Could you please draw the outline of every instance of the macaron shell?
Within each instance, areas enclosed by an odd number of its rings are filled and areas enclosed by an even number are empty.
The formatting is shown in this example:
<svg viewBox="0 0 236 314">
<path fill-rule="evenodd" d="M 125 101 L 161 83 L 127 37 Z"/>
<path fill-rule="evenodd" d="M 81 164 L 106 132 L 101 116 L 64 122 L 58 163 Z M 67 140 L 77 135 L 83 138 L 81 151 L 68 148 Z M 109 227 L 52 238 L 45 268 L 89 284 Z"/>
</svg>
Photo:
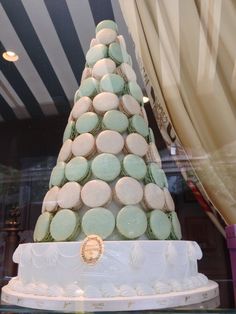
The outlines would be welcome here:
<svg viewBox="0 0 236 314">
<path fill-rule="evenodd" d="M 98 61 L 97 61 L 92 70 L 92 75 L 95 79 L 100 80 L 103 76 L 107 74 L 112 73 L 115 71 L 116 67 L 116 65 L 114 61 L 108 58 L 105 58 Z"/>
<path fill-rule="evenodd" d="M 75 230 L 77 230 L 79 225 L 79 217 L 77 213 L 68 209 L 63 209 L 59 211 L 58 211 L 54 217 L 53 218 L 50 227 L 50 232 L 52 236 L 55 241 L 63 241 L 70 240 L 75 233 Z"/>
<path fill-rule="evenodd" d="M 140 103 L 143 103 L 143 94 L 141 89 L 139 85 L 134 81 L 129 81 L 128 84 L 128 90 L 131 95 Z"/>
<path fill-rule="evenodd" d="M 117 32 L 115 30 L 107 28 L 103 28 L 96 33 L 96 37 L 97 41 L 101 44 L 108 45 L 116 40 Z"/>
<path fill-rule="evenodd" d="M 75 102 L 80 98 L 84 96 L 91 97 L 93 97 L 98 93 L 99 89 L 99 83 L 95 78 L 91 77 L 89 77 L 81 82 L 80 86 L 75 95 L 75 97 L 74 102 Z"/>
<path fill-rule="evenodd" d="M 104 20 L 100 22 L 96 27 L 96 33 L 97 33 L 102 29 L 106 28 L 107 29 L 111 29 L 117 32 L 118 32 L 118 28 L 116 23 L 112 20 Z"/>
<path fill-rule="evenodd" d="M 91 48 L 99 44 L 99 43 L 96 38 L 92 38 L 91 42 L 90 43 L 90 48 Z"/>
<path fill-rule="evenodd" d="M 148 145 L 144 137 L 139 134 L 135 133 L 132 133 L 128 135 L 125 140 L 125 146 L 129 153 L 137 155 L 141 157 L 142 157 L 146 154 L 148 149 Z"/>
<path fill-rule="evenodd" d="M 171 233 L 171 237 L 172 239 L 181 240 L 182 238 L 181 226 L 177 215 L 176 212 L 172 212 L 168 214 L 169 219 L 170 219 L 172 227 Z"/>
<path fill-rule="evenodd" d="M 73 139 L 75 135 L 75 122 L 73 121 L 69 121 L 66 126 L 65 131 L 64 129 L 63 140 L 63 144 L 66 140 L 70 139 Z"/>
<path fill-rule="evenodd" d="M 170 235 L 171 231 L 171 225 L 170 221 L 165 213 L 164 213 L 160 210 L 156 209 L 158 210 L 153 210 L 148 216 L 148 225 L 147 234 L 150 239 L 156 239 L 163 240 L 167 239 Z"/>
<path fill-rule="evenodd" d="M 136 114 L 140 114 L 141 111 L 139 103 L 130 95 L 126 94 L 122 96 L 120 102 L 120 109 L 129 116 L 135 115 Z"/>
<path fill-rule="evenodd" d="M 87 67 L 85 67 L 82 73 L 81 80 L 80 84 L 83 80 L 84 80 L 92 76 L 92 73 L 91 68 Z"/>
<path fill-rule="evenodd" d="M 163 192 L 164 192 L 165 200 L 165 209 L 168 211 L 174 211 L 175 209 L 175 204 L 171 195 L 168 189 L 164 187 Z"/>
<path fill-rule="evenodd" d="M 143 195 L 143 189 L 141 185 L 138 181 L 133 178 L 129 177 L 121 177 L 117 182 L 114 189 L 116 197 L 116 198 L 119 202 L 120 203 L 126 205 L 133 205 L 137 204 L 142 201 Z"/>
<path fill-rule="evenodd" d="M 90 67 L 94 66 L 94 65 L 97 61 L 106 57 L 107 57 L 107 54 L 108 50 L 106 46 L 102 44 L 98 44 L 96 45 L 91 47 L 88 51 L 86 55 L 86 60 L 88 64 Z"/>
<path fill-rule="evenodd" d="M 165 195 L 163 190 L 157 185 L 153 183 L 148 183 L 150 184 L 145 185 L 144 190 L 144 198 L 145 206 L 147 210 L 156 209 L 162 210 L 164 208 L 165 202 Z"/>
<path fill-rule="evenodd" d="M 121 76 L 123 77 L 123 78 L 126 82 L 131 81 L 136 81 L 136 75 L 134 71 L 130 65 L 126 63 L 122 63 L 117 69 L 117 73 Z"/>
<path fill-rule="evenodd" d="M 60 189 L 59 187 L 55 186 L 54 186 L 47 192 L 44 198 L 42 208 L 42 212 L 48 211 L 49 212 L 53 212 L 57 210 L 57 196 Z"/>
<path fill-rule="evenodd" d="M 124 146 L 124 140 L 122 135 L 116 131 L 108 130 L 107 130 L 100 132 L 96 139 L 96 143 L 97 151 L 103 153 L 119 154 L 122 150 Z"/>
<path fill-rule="evenodd" d="M 83 157 L 73 157 L 75 158 L 71 159 L 69 163 L 68 162 L 65 168 L 65 175 L 68 181 L 72 181 L 79 182 L 83 180 L 87 175 L 89 171 L 89 165 L 87 160 Z"/>
<path fill-rule="evenodd" d="M 72 145 L 72 141 L 73 140 L 70 139 L 66 140 L 63 144 L 63 146 L 62 146 L 57 159 L 57 162 L 65 162 L 69 160 L 71 158 L 72 154 L 72 148 L 71 150 Z"/>
<path fill-rule="evenodd" d="M 111 110 L 106 112 L 103 118 L 102 123 L 103 128 L 106 129 L 116 131 L 122 133 L 126 131 L 128 127 L 129 121 L 128 123 L 128 119 L 125 114 L 117 110 Z"/>
<path fill-rule="evenodd" d="M 124 157 L 122 165 L 123 165 L 123 167 L 122 172 L 126 175 L 130 176 L 138 180 L 142 180 L 145 176 L 147 171 L 147 168 L 145 163 L 142 158 L 133 154 L 129 154 Z"/>
<path fill-rule="evenodd" d="M 50 233 L 49 231 L 50 225 L 52 218 L 53 217 L 51 213 L 45 212 L 38 217 L 35 227 L 33 236 L 34 242 L 50 241 L 51 239 Z"/>
<path fill-rule="evenodd" d="M 79 117 L 76 122 L 76 129 L 79 134 L 87 133 L 92 132 L 90 133 L 94 132 L 95 129 L 97 129 L 100 123 L 100 122 L 99 118 L 97 114 L 93 112 L 86 112 Z"/>
<path fill-rule="evenodd" d="M 111 198 L 111 189 L 109 185 L 105 182 L 101 180 L 91 180 L 84 185 L 81 192 L 81 196 L 83 203 L 87 206 L 92 208 L 94 207 L 98 207 L 106 205 L 109 202 Z"/>
<path fill-rule="evenodd" d="M 120 44 L 116 43 L 111 43 L 109 46 L 108 53 L 109 57 L 116 62 L 117 65 L 119 65 L 124 62 L 127 62 L 128 58 L 128 55 L 126 51 Z"/>
<path fill-rule="evenodd" d="M 115 156 L 111 154 L 104 153 L 95 157 L 92 163 L 91 167 L 93 175 L 97 178 L 108 182 L 112 181 L 117 178 L 117 177 L 120 173 L 121 169 L 121 167 L 119 159 Z"/>
<path fill-rule="evenodd" d="M 101 92 L 108 92 L 115 93 L 119 95 L 124 89 L 125 83 L 122 77 L 116 74 L 112 73 L 113 74 L 107 74 L 103 76 L 100 82 L 99 88 Z"/>
<path fill-rule="evenodd" d="M 58 205 L 60 208 L 77 209 L 82 205 L 81 200 L 80 194 L 81 192 L 81 186 L 76 182 L 67 182 L 60 190 L 57 196 L 57 201 Z"/>
<path fill-rule="evenodd" d="M 92 101 L 89 97 L 85 96 L 82 97 L 76 101 L 73 107 L 72 112 L 72 116 L 74 120 L 76 120 L 84 113 L 92 110 Z"/>
<path fill-rule="evenodd" d="M 146 161 L 150 163 L 151 162 L 153 162 L 157 164 L 160 168 L 162 167 L 162 163 L 161 158 L 158 151 L 156 146 L 155 144 L 151 142 L 148 146 L 148 150 L 146 154 Z"/>
<path fill-rule="evenodd" d="M 95 97 L 93 100 L 93 106 L 95 111 L 99 114 L 103 114 L 108 111 L 111 110 L 117 109 L 119 104 L 119 99 L 117 95 L 113 93 L 107 92 L 102 92 L 95 96 Z"/>
<path fill-rule="evenodd" d="M 123 207 L 119 212 L 117 216 L 116 223 L 117 228 L 120 233 L 121 234 L 125 237 L 129 239 L 134 239 L 139 237 L 145 233 L 147 226 L 147 219 L 145 213 L 139 207 L 131 205 L 130 205 Z"/>
<path fill-rule="evenodd" d="M 148 124 L 145 121 L 141 116 L 136 114 L 137 115 L 133 115 L 132 118 L 129 119 L 129 132 L 131 133 L 136 132 L 140 134 L 141 135 L 146 138 L 148 136 L 149 132 Z"/>
<path fill-rule="evenodd" d="M 91 155 L 95 150 L 95 139 L 93 135 L 89 133 L 84 133 L 82 134 L 81 134 L 75 138 L 72 144 L 72 152 L 74 156 L 78 156 L 87 157 Z"/>
<path fill-rule="evenodd" d="M 147 125 L 148 123 L 148 119 L 146 111 L 144 107 L 145 106 L 141 106 L 141 115 L 146 123 Z"/>
<path fill-rule="evenodd" d="M 99 236 L 103 239 L 105 239 L 112 234 L 113 231 L 115 227 L 115 219 L 112 213 L 108 210 L 104 208 L 100 207 L 96 208 L 93 208 L 87 211 L 84 215 L 82 219 L 82 227 L 83 231 L 87 236 L 93 234 L 95 234 Z"/>
<path fill-rule="evenodd" d="M 58 162 L 56 166 L 53 169 L 51 173 L 49 184 L 49 187 L 56 186 L 60 187 L 64 184 L 65 180 L 65 168 L 66 164 L 63 162 Z"/>
</svg>

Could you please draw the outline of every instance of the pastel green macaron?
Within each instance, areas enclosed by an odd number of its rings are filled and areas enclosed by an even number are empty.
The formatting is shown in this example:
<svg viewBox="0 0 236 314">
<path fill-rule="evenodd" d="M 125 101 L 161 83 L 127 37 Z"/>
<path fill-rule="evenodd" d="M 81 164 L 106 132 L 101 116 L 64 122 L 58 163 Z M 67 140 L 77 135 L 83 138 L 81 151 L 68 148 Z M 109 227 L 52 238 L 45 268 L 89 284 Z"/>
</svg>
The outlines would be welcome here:
<svg viewBox="0 0 236 314">
<path fill-rule="evenodd" d="M 50 234 L 50 224 L 53 217 L 53 215 L 52 214 L 48 212 L 44 212 L 38 217 L 34 231 L 33 238 L 35 242 L 48 242 L 53 240 Z"/>
<path fill-rule="evenodd" d="M 182 237 L 181 226 L 177 215 L 175 211 L 168 213 L 167 215 L 170 220 L 171 224 L 171 230 L 170 239 L 176 240 L 180 240 Z"/>
<path fill-rule="evenodd" d="M 153 210 L 152 212 L 147 214 L 148 220 L 148 225 L 147 232 L 146 232 L 149 239 L 165 240 L 165 239 L 169 238 L 171 231 L 171 225 L 170 221 L 165 213 L 160 210 L 156 209 L 158 210 Z"/>
<path fill-rule="evenodd" d="M 118 28 L 116 23 L 112 20 L 104 20 L 100 22 L 96 27 L 96 33 L 105 28 L 111 29 L 117 32 L 118 32 Z"/>
<path fill-rule="evenodd" d="M 107 57 L 108 52 L 108 48 L 103 44 L 97 44 L 89 49 L 86 55 L 86 60 L 87 64 L 91 67 L 95 65 L 95 63 L 99 60 Z"/>
<path fill-rule="evenodd" d="M 132 96 L 141 104 L 143 103 L 143 94 L 141 89 L 139 85 L 134 81 L 129 81 L 126 86 L 127 92 L 129 94 Z"/>
<path fill-rule="evenodd" d="M 65 131 L 64 129 L 63 140 L 63 144 L 66 140 L 71 139 L 73 140 L 76 135 L 75 124 L 75 122 L 73 121 L 69 121 L 66 126 Z"/>
<path fill-rule="evenodd" d="M 81 84 L 79 88 L 76 92 L 74 98 L 74 103 L 80 99 L 82 97 L 86 96 L 92 98 L 98 93 L 99 89 L 99 83 L 95 78 L 91 77 L 90 77 L 86 79 L 84 79 L 81 83 Z"/>
<path fill-rule="evenodd" d="M 147 169 L 147 173 L 145 178 L 145 182 L 146 184 L 150 183 L 154 183 L 158 185 L 160 188 L 164 188 L 164 187 L 168 188 L 168 182 L 164 170 L 159 167 L 157 163 L 152 162 L 148 164 Z"/>
<path fill-rule="evenodd" d="M 66 166 L 65 162 L 58 162 L 56 166 L 53 169 L 51 173 L 49 184 L 49 188 L 53 187 L 51 186 L 56 186 L 60 187 L 66 182 L 65 173 L 65 166 Z"/>
<path fill-rule="evenodd" d="M 119 44 L 117 43 L 111 43 L 109 46 L 108 53 L 109 57 L 118 65 L 119 65 L 128 61 L 129 59 L 129 57 L 126 50 Z"/>
<path fill-rule="evenodd" d="M 113 214 L 108 209 L 101 207 L 96 207 L 98 208 L 93 208 L 87 211 L 84 215 L 82 219 L 82 229 L 83 231 L 87 236 L 93 234 L 100 236 L 102 239 L 106 239 L 107 237 L 111 235 L 115 227 L 115 218 Z"/>
<path fill-rule="evenodd" d="M 115 155 L 107 153 L 103 153 L 98 155 L 97 155 L 92 162 L 91 166 L 92 174 L 97 178 L 108 182 L 112 181 L 118 177 L 120 173 L 121 169 L 120 161 L 119 160 Z"/>
<path fill-rule="evenodd" d="M 77 119 L 76 124 L 76 129 L 79 134 L 88 133 L 95 135 L 97 134 L 101 127 L 101 120 L 99 116 L 96 113 L 92 112 L 85 112 Z"/>
<path fill-rule="evenodd" d="M 105 74 L 100 81 L 100 83 L 99 88 L 101 92 L 109 92 L 114 93 L 119 95 L 123 92 L 125 84 L 124 80 L 120 75 L 112 73 L 107 73 L 109 74 Z"/>
<path fill-rule="evenodd" d="M 132 154 L 129 154 L 125 156 L 122 162 L 122 173 L 123 175 L 132 177 L 138 180 L 142 180 L 145 176 L 147 171 L 147 167 L 143 159 L 140 157 L 136 155 Z"/>
<path fill-rule="evenodd" d="M 66 165 L 65 170 L 65 175 L 68 181 L 72 181 L 79 182 L 83 181 L 90 173 L 90 169 L 88 161 L 87 162 L 86 158 L 79 156 L 80 157 L 75 157 L 69 161 Z"/>
<path fill-rule="evenodd" d="M 113 130 L 118 132 L 121 133 L 125 132 L 127 130 L 129 123 L 127 116 L 123 113 L 117 110 L 110 110 L 105 113 L 105 114 L 102 121 L 102 128 L 105 130 Z"/>
<path fill-rule="evenodd" d="M 50 230 L 51 235 L 55 241 L 71 241 L 75 239 L 78 235 L 80 230 L 80 221 L 78 213 L 69 209 L 63 209 L 59 211 L 58 211 L 51 221 Z"/>
<path fill-rule="evenodd" d="M 149 127 L 148 142 L 150 143 L 154 143 L 155 145 L 155 138 L 154 133 L 152 129 L 152 128 Z"/>
<path fill-rule="evenodd" d="M 140 115 L 136 114 L 129 119 L 129 125 L 128 129 L 129 133 L 138 133 L 144 137 L 147 138 L 149 134 L 149 130 L 148 125 L 145 121 Z"/>
<path fill-rule="evenodd" d="M 147 228 L 147 219 L 145 214 L 142 209 L 136 206 L 132 205 L 128 205 L 128 206 L 123 207 L 119 212 L 116 219 L 116 225 L 119 232 L 123 236 L 128 239 L 134 239 L 139 237 L 144 234 Z"/>
</svg>

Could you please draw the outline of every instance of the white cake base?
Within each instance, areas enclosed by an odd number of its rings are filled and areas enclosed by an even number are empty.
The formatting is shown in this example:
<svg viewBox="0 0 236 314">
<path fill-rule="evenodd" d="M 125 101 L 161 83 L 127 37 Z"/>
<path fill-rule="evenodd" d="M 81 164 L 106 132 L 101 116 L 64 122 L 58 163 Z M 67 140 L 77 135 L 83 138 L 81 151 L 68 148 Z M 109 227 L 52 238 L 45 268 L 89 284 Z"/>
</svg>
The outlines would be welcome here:
<svg viewBox="0 0 236 314">
<path fill-rule="evenodd" d="M 51 310 L 69 312 L 83 311 L 87 312 L 94 311 L 130 311 L 137 310 L 160 309 L 186 306 L 194 304 L 197 304 L 216 298 L 219 293 L 217 284 L 212 281 L 208 281 L 208 283 L 205 287 L 182 292 L 176 292 L 165 294 L 146 296 L 125 297 L 105 298 L 93 298 L 75 297 L 71 298 L 67 297 L 44 297 L 21 293 L 13 291 L 7 286 L 3 287 L 2 292 L 2 301 L 7 303 L 25 307 L 34 308 L 45 310 Z M 216 299 L 214 304 L 215 306 L 219 305 Z"/>
</svg>

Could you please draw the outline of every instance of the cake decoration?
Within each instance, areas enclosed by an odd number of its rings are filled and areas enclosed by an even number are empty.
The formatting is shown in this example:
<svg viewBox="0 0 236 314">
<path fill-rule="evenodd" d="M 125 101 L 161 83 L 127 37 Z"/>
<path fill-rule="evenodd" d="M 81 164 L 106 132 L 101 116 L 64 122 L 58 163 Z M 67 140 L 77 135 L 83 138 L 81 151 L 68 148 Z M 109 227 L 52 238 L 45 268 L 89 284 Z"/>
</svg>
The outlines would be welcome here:
<svg viewBox="0 0 236 314">
<path fill-rule="evenodd" d="M 83 262 L 89 265 L 93 265 L 97 263 L 102 256 L 104 251 L 104 246 L 102 238 L 101 238 L 97 235 L 88 235 L 82 243 L 80 252 Z"/>
</svg>

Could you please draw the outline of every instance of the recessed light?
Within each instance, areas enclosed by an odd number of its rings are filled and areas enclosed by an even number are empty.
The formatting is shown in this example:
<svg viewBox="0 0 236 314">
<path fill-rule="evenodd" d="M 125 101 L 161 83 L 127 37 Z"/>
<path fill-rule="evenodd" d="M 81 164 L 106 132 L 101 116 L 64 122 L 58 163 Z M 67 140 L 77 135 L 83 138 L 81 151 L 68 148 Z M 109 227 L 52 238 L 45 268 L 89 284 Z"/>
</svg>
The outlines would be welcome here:
<svg viewBox="0 0 236 314">
<path fill-rule="evenodd" d="M 149 98 L 145 96 L 143 96 L 143 102 L 145 103 L 149 102 Z"/>
<path fill-rule="evenodd" d="M 10 62 L 14 62 L 18 60 L 19 58 L 19 57 L 15 52 L 11 51 L 5 51 L 2 55 L 4 59 Z"/>
</svg>

